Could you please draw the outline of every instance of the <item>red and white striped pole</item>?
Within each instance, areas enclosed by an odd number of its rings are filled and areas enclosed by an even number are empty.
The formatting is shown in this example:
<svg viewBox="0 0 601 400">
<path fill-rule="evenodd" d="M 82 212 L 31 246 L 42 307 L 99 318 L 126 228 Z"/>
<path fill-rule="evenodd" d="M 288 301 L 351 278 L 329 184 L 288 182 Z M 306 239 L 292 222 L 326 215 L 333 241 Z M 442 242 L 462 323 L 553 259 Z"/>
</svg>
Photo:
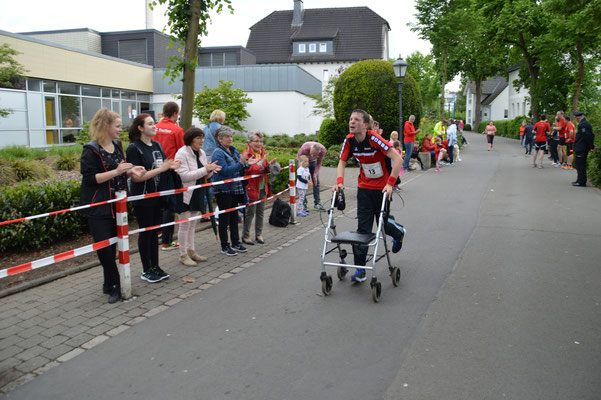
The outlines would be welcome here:
<svg viewBox="0 0 601 400">
<path fill-rule="evenodd" d="M 290 195 L 289 193 L 291 210 L 290 223 L 295 225 L 297 222 L 296 218 L 297 216 L 296 193 L 296 178 L 295 169 L 296 163 L 295 165 L 296 160 L 292 159 L 289 162 L 289 177 Z"/>
<path fill-rule="evenodd" d="M 115 193 L 118 200 L 116 204 L 117 240 L 119 264 L 118 267 L 120 277 L 121 297 L 125 300 L 132 297 L 131 277 L 129 251 L 128 223 L 127 202 L 127 196 L 125 191 L 119 191 Z"/>
</svg>

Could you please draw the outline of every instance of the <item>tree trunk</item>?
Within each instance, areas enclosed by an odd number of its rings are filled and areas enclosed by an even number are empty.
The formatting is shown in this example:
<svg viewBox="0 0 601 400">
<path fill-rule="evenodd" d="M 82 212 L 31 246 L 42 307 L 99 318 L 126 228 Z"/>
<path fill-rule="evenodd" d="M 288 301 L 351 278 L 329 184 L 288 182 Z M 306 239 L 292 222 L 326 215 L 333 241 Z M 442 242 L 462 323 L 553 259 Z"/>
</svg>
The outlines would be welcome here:
<svg viewBox="0 0 601 400">
<path fill-rule="evenodd" d="M 575 84 L 575 90 L 574 94 L 572 98 L 572 111 L 578 110 L 579 100 L 579 96 L 580 96 L 583 79 L 584 73 L 584 59 L 582 55 L 582 45 L 581 41 L 576 42 L 577 60 L 577 64 L 578 68 L 577 72 L 577 76 Z M 570 117 L 573 118 L 573 115 Z"/>
<path fill-rule="evenodd" d="M 443 51 L 443 63 L 442 80 L 441 84 L 442 86 L 441 93 L 440 114 L 440 118 L 444 120 L 444 114 L 445 92 L 446 81 L 447 67 L 447 51 L 446 46 Z"/>
<path fill-rule="evenodd" d="M 194 95 L 195 79 L 195 69 L 197 64 L 198 50 L 198 44 L 199 24 L 201 8 L 201 0 L 190 0 L 190 8 L 191 14 L 189 19 L 190 23 L 185 45 L 184 55 L 183 82 L 180 126 L 186 131 L 192 124 L 192 115 Z"/>
<path fill-rule="evenodd" d="M 475 121 L 474 125 L 472 128 L 472 130 L 477 132 L 480 121 L 481 98 L 482 96 L 482 78 L 478 77 L 476 80 L 476 96 L 474 108 L 475 109 L 474 113 Z"/>
<path fill-rule="evenodd" d="M 536 92 L 536 86 L 538 79 L 539 67 L 536 66 L 537 59 L 536 59 L 528 52 L 528 48 L 526 45 L 524 37 L 522 32 L 519 32 L 519 41 L 522 52 L 526 61 L 530 77 L 530 85 L 529 89 L 531 112 L 532 116 L 535 121 L 539 119 Z"/>
</svg>

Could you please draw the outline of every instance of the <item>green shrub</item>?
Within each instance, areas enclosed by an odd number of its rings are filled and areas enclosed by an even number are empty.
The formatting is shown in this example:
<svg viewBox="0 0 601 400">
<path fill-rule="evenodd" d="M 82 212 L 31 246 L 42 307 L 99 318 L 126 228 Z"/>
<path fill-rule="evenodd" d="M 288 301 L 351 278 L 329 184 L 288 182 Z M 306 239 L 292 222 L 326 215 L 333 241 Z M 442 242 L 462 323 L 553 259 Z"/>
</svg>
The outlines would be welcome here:
<svg viewBox="0 0 601 400">
<path fill-rule="evenodd" d="M 501 136 L 510 138 L 519 139 L 519 131 L 523 120 L 528 118 L 523 116 L 519 116 L 511 120 L 506 120 L 492 121 L 497 128 L 496 136 Z M 478 132 L 481 133 L 485 132 L 486 127 L 490 121 L 481 121 L 478 126 Z"/>
<path fill-rule="evenodd" d="M 6 221 L 72 207 L 78 204 L 81 183 L 73 181 L 40 184 L 20 183 L 14 186 L 6 186 L 0 187 L 0 221 Z M 0 251 L 19 249 L 25 250 L 32 249 L 38 249 L 61 238 L 73 237 L 82 233 L 85 220 L 79 212 L 70 212 L 47 217 L 6 225 L 0 227 Z"/>
<path fill-rule="evenodd" d="M 60 170 L 66 170 L 68 171 L 76 169 L 81 157 L 73 154 L 61 154 L 55 163 L 55 169 Z"/>
<path fill-rule="evenodd" d="M 16 160 L 18 161 L 13 161 L 11 167 L 14 171 L 18 181 L 34 180 L 41 180 L 49 178 L 53 175 L 52 169 L 48 166 L 37 161 L 28 161 Z"/>
<path fill-rule="evenodd" d="M 13 184 L 17 182 L 17 176 L 15 171 L 12 167 L 12 163 L 8 161 L 0 159 L 0 185 L 9 185 Z"/>
<path fill-rule="evenodd" d="M 68 155 L 77 157 L 78 159 L 81 158 L 81 154 L 83 147 L 82 145 L 77 144 L 73 145 L 61 146 L 54 145 L 46 152 L 50 155 L 61 157 L 62 156 L 68 156 Z"/>
<path fill-rule="evenodd" d="M 332 145 L 341 144 L 346 132 L 340 132 L 340 127 L 335 119 L 324 119 L 321 124 L 319 132 L 319 140 L 326 148 L 330 148 Z"/>
<path fill-rule="evenodd" d="M 471 124 L 465 124 L 464 127 L 464 131 L 471 131 L 472 129 Z"/>
<path fill-rule="evenodd" d="M 388 133 L 394 130 L 399 131 L 399 103 L 398 82 L 395 76 L 390 62 L 381 60 L 365 60 L 353 64 L 341 74 L 336 84 L 334 95 L 334 110 L 339 129 L 338 135 L 333 143 L 342 143 L 345 134 L 348 130 L 348 119 L 353 109 L 363 109 L 372 115 L 379 123 L 384 132 Z M 403 81 L 403 121 L 406 121 L 411 114 L 415 115 L 416 119 L 415 125 L 419 127 L 422 114 L 421 94 L 413 78 L 408 74 Z"/>
<path fill-rule="evenodd" d="M 46 151 L 43 149 L 30 148 L 26 146 L 18 146 L 14 145 L 12 146 L 8 146 L 0 149 L 0 159 L 11 160 L 11 161 L 24 160 L 29 161 L 42 159 L 46 157 Z"/>
</svg>

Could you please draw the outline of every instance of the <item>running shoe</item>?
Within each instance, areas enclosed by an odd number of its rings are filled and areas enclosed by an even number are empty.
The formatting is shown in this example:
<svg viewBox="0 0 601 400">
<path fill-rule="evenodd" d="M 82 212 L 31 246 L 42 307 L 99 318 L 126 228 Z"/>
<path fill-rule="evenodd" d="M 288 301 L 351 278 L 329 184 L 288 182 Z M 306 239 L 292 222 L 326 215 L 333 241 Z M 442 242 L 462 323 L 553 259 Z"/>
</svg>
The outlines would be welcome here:
<svg viewBox="0 0 601 400">
<path fill-rule="evenodd" d="M 231 245 L 231 249 L 238 253 L 244 253 L 248 251 L 242 244 L 237 244 L 232 246 Z"/>
<path fill-rule="evenodd" d="M 365 269 L 357 269 L 355 273 L 351 278 L 351 281 L 356 282 L 364 282 L 366 279 L 366 274 Z"/>
<path fill-rule="evenodd" d="M 168 279 L 171 276 L 168 274 L 158 266 L 154 268 L 154 270 L 156 274 L 160 277 L 160 280 Z"/>
<path fill-rule="evenodd" d="M 403 227 L 403 236 L 399 238 L 393 238 L 392 242 L 393 246 L 392 247 L 392 251 L 393 253 L 397 253 L 401 250 L 403 242 L 404 236 L 406 233 L 406 231 Z"/>
<path fill-rule="evenodd" d="M 542 164 L 538 166 L 539 169 L 543 169 L 544 168 Z"/>
<path fill-rule="evenodd" d="M 327 210 L 320 204 L 316 204 L 313 209 L 313 210 L 322 212 Z"/>
<path fill-rule="evenodd" d="M 167 251 L 179 248 L 180 244 L 178 242 L 174 241 L 173 241 L 169 244 L 162 244 L 161 250 L 163 251 Z"/>
<path fill-rule="evenodd" d="M 235 251 L 229 246 L 222 248 L 221 253 L 226 255 L 229 256 L 236 256 L 238 253 Z"/>
<path fill-rule="evenodd" d="M 442 172 L 443 170 L 439 168 L 434 169 L 438 172 Z"/>
<path fill-rule="evenodd" d="M 155 283 L 160 281 L 162 280 L 161 276 L 159 276 L 157 272 L 154 268 L 142 273 L 141 275 L 141 279 L 151 283 Z"/>
</svg>

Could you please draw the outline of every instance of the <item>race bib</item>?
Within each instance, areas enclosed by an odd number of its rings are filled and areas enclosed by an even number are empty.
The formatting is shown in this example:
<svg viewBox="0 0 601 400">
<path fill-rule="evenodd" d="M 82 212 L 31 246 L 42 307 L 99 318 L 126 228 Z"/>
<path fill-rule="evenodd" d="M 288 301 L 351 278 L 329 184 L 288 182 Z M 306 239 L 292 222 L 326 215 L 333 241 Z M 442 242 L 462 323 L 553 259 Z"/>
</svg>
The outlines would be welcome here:
<svg viewBox="0 0 601 400">
<path fill-rule="evenodd" d="M 363 169 L 365 177 L 370 179 L 374 179 L 379 178 L 383 176 L 383 170 L 381 165 L 378 161 L 377 163 L 365 164 L 361 165 Z"/>
</svg>

